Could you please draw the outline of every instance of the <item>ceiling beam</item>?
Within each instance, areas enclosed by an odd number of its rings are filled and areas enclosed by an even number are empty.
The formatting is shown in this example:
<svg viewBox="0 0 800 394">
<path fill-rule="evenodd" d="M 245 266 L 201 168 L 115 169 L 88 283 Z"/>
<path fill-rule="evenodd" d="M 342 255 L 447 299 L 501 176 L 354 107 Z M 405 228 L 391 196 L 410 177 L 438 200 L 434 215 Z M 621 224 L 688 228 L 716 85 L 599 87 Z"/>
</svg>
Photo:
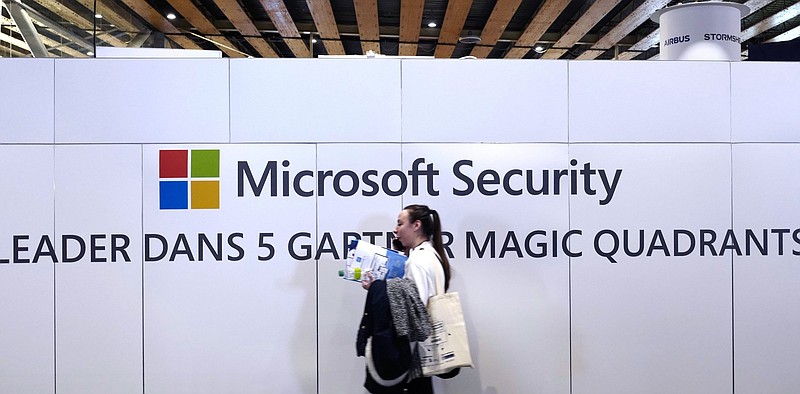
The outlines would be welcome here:
<svg viewBox="0 0 800 394">
<path fill-rule="evenodd" d="M 305 0 L 308 6 L 315 24 L 325 47 L 329 55 L 345 55 L 345 51 L 343 47 L 331 5 L 329 0 Z"/>
<path fill-rule="evenodd" d="M 640 40 L 632 46 L 626 51 L 620 54 L 618 58 L 620 60 L 630 60 L 637 56 L 642 52 L 646 51 L 657 44 L 659 40 L 659 29 L 656 29 Z"/>
<path fill-rule="evenodd" d="M 86 52 L 81 52 L 70 47 L 67 44 L 58 42 L 52 39 L 42 36 L 42 41 L 48 48 L 49 52 L 55 54 L 55 51 L 60 51 L 63 56 L 65 54 L 75 58 L 82 58 L 89 57 Z"/>
<path fill-rule="evenodd" d="M 78 51 L 70 47 L 66 44 L 51 39 L 44 35 L 39 35 L 39 37 L 49 52 L 55 55 L 56 50 L 61 52 L 61 54 L 66 54 L 76 58 L 86 57 L 87 55 L 83 52 Z M 18 47 L 26 50 L 30 52 L 29 48 L 25 42 L 8 35 L 2 34 L 4 35 L 0 35 L 0 41 L 5 41 Z M 0 23 L 8 27 L 8 29 L 16 33 L 20 34 L 20 32 L 13 20 L 4 17 L 0 17 Z M 17 51 L 22 56 L 27 57 L 28 55 Z M 21 43 L 25 46 L 20 46 L 19 43 Z"/>
<path fill-rule="evenodd" d="M 111 23 L 116 27 L 132 35 L 138 32 L 148 30 L 144 25 L 131 15 L 122 7 L 110 0 L 99 0 L 96 3 L 98 8 L 94 10 L 95 0 L 75 0 L 79 3 L 94 13 L 99 13 L 103 19 Z"/>
<path fill-rule="evenodd" d="M 147 32 L 140 33 L 133 37 L 126 47 L 130 48 L 141 48 L 142 46 L 150 36 L 151 35 L 149 31 Z"/>
<path fill-rule="evenodd" d="M 798 26 L 766 41 L 764 42 L 778 42 L 791 40 L 800 37 L 800 26 Z M 751 14 L 771 1 L 772 0 L 753 0 L 745 4 L 751 8 Z M 757 8 L 754 8 L 755 4 L 751 3 L 764 2 L 764 4 Z"/>
<path fill-rule="evenodd" d="M 542 59 L 558 59 L 580 40 L 607 14 L 617 5 L 622 1 L 620 0 L 596 0 L 589 8 L 556 43 L 543 54 Z"/>
<path fill-rule="evenodd" d="M 0 30 L 0 42 L 4 42 L 9 44 L 9 46 L 5 47 L 0 46 L 0 57 L 3 57 L 1 53 L 7 53 L 13 57 L 26 57 L 27 55 L 11 47 L 11 45 L 28 50 L 29 52 L 29 48 L 25 42 L 5 33 Z M 14 23 L 13 20 L 6 19 L 0 12 L 0 23 L 10 30 L 19 32 Z M 7 5 L 4 1 L 0 1 L 0 11 Z"/>
<path fill-rule="evenodd" d="M 4 45 L 0 47 L 0 58 L 8 57 L 15 58 L 26 58 L 30 57 L 29 53 L 22 52 L 10 45 Z M 11 37 L 3 33 L 0 33 L 0 42 L 5 42 L 5 38 Z"/>
<path fill-rule="evenodd" d="M 23 40 L 2 32 L 0 30 L 0 42 L 4 42 L 19 48 L 30 52 L 30 46 Z M 13 19 L 8 19 L 0 14 L 0 23 L 2 23 L 3 27 L 20 34 L 20 32 Z M 0 49 L 8 51 L 19 57 L 27 57 L 28 55 L 9 47 L 4 47 Z M 0 4 L 0 10 L 4 7 L 8 8 L 6 2 L 2 1 Z"/>
<path fill-rule="evenodd" d="M 213 38 L 206 38 L 231 58 L 239 58 L 244 57 L 236 48 L 236 46 L 226 38 L 200 10 L 189 0 L 167 0 L 175 9 L 179 13 L 193 26 L 201 33 L 205 35 L 213 35 Z"/>
<path fill-rule="evenodd" d="M 50 11 L 80 29 L 91 34 L 94 30 L 94 22 L 86 19 L 86 18 L 64 4 L 53 0 L 32 0 L 36 3 Z M 111 46 L 125 46 L 126 43 L 112 35 L 108 35 L 100 38 Z M 100 33 L 98 31 L 98 39 Z"/>
<path fill-rule="evenodd" d="M 291 16 L 282 0 L 259 0 L 284 41 L 289 47 L 296 57 L 302 57 L 307 58 L 312 56 L 309 49 L 301 38 L 300 34 Z"/>
<path fill-rule="evenodd" d="M 740 40 L 745 41 L 762 33 L 799 15 L 800 15 L 800 2 L 796 2 L 796 3 L 782 10 L 777 13 L 766 18 L 747 29 L 742 32 Z"/>
<path fill-rule="evenodd" d="M 770 43 L 773 42 L 782 42 L 792 40 L 796 38 L 800 37 L 800 25 L 779 35 L 764 42 Z"/>
<path fill-rule="evenodd" d="M 83 30 L 93 30 L 93 24 L 81 15 L 61 2 L 53 0 L 32 0 L 32 1 L 47 9 L 61 18 Z"/>
<path fill-rule="evenodd" d="M 77 34 L 64 27 L 59 23 L 48 18 L 32 9 L 27 10 L 31 13 L 32 17 L 41 23 L 44 27 L 61 36 L 73 43 L 90 51 L 94 51 L 94 45 L 90 42 Z"/>
<path fill-rule="evenodd" d="M 564 10 L 572 0 L 545 0 L 545 2 L 539 9 L 532 20 L 528 25 L 514 45 L 505 57 L 509 59 L 520 59 L 526 55 L 530 50 L 544 35 L 552 23 Z"/>
<path fill-rule="evenodd" d="M 33 24 L 28 14 L 19 3 L 12 1 L 5 3 L 11 17 L 19 29 L 29 50 L 35 58 L 45 58 L 50 56 L 46 48 L 39 38 L 39 34 Z"/>
<path fill-rule="evenodd" d="M 214 2 L 227 18 L 245 39 L 258 53 L 261 57 L 268 58 L 277 58 L 278 55 L 261 34 L 252 21 L 236 0 L 214 0 Z"/>
<path fill-rule="evenodd" d="M 172 40 L 185 49 L 202 49 L 201 47 L 188 38 L 183 35 L 183 33 L 174 26 L 162 15 L 144 0 L 120 0 L 142 19 L 164 34 L 169 34 L 168 38 Z"/>
<path fill-rule="evenodd" d="M 638 7 L 622 21 L 601 38 L 591 47 L 591 51 L 586 51 L 576 58 L 579 60 L 592 60 L 596 58 L 607 50 L 610 49 L 630 33 L 649 19 L 657 10 L 662 8 L 668 4 L 670 0 L 647 0 Z"/>
<path fill-rule="evenodd" d="M 582 54 L 575 59 L 578 60 L 591 60 L 595 59 L 607 51 L 608 50 L 602 49 L 588 49 L 581 53 Z"/>
<path fill-rule="evenodd" d="M 416 56 L 421 27 L 422 17 L 424 6 L 424 0 L 403 0 L 401 3 L 399 36 L 399 56 Z"/>
<path fill-rule="evenodd" d="M 448 1 L 445 17 L 441 28 L 434 56 L 437 58 L 450 58 L 458 42 L 472 4 L 473 0 L 463 0 L 459 1 Z"/>
<path fill-rule="evenodd" d="M 24 43 L 24 42 L 4 33 L 0 32 L 0 42 L 5 42 L 11 45 L 5 46 L 0 46 L 0 57 L 3 57 L 4 54 L 8 54 L 11 57 L 29 57 L 29 54 L 20 51 L 10 46 L 12 45 L 17 48 L 23 48 L 13 42 L 19 42 L 24 45 L 28 45 Z M 27 50 L 27 46 L 23 49 Z"/>
<path fill-rule="evenodd" d="M 752 0 L 744 4 L 750 8 L 750 15 L 751 15 L 758 10 L 762 8 L 768 4 L 772 3 L 775 0 Z M 783 34 L 766 41 L 764 42 L 773 42 L 777 38 L 787 34 L 788 32 L 783 33 Z M 742 54 L 745 58 L 748 57 L 748 50 L 744 50 L 746 51 L 742 51 Z"/>
<path fill-rule="evenodd" d="M 470 55 L 480 58 L 486 58 L 492 50 L 503 33 L 521 3 L 521 0 L 498 0 L 494 8 L 481 33 L 481 42 L 472 49 Z"/>
<path fill-rule="evenodd" d="M 765 6 L 778 0 L 752 0 L 745 3 L 745 4 L 750 10 L 748 16 L 759 10 Z"/>
<path fill-rule="evenodd" d="M 375 53 L 380 53 L 380 35 L 377 0 L 353 0 L 358 27 L 359 34 L 363 55 L 371 50 Z"/>
<path fill-rule="evenodd" d="M 23 40 L 19 39 L 7 34 L 0 32 L 0 41 L 5 42 L 12 45 L 30 52 L 30 48 L 28 44 Z M 21 52 L 16 51 L 16 52 L 21 54 Z M 7 49 L 6 47 L 2 49 Z"/>
</svg>

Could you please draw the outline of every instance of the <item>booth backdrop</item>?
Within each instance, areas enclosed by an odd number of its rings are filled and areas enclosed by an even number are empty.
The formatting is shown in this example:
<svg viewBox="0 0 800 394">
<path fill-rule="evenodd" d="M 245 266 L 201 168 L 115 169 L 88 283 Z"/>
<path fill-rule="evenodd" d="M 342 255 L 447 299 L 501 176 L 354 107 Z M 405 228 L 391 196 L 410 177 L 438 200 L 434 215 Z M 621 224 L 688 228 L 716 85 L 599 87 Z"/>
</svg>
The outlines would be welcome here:
<svg viewBox="0 0 800 394">
<path fill-rule="evenodd" d="M 339 279 L 348 240 L 359 237 L 384 246 L 389 242 L 398 211 L 409 203 L 427 204 L 441 212 L 454 274 L 451 289 L 461 294 L 475 366 L 451 381 L 435 381 L 437 393 L 586 393 L 790 393 L 800 388 L 800 311 L 800 215 L 796 197 L 800 192 L 800 63 L 546 61 L 374 59 L 96 59 L 2 59 L 0 81 L 8 93 L 0 110 L 0 393 L 361 393 L 365 360 L 356 357 L 354 343 L 365 295 L 359 285 Z"/>
</svg>

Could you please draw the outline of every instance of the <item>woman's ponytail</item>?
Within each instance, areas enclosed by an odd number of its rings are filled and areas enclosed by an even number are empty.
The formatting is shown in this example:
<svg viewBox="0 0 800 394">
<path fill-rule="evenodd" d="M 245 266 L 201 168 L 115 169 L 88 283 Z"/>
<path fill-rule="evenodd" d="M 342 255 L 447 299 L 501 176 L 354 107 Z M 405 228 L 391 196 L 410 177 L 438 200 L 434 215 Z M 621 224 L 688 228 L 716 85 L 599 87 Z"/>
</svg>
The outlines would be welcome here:
<svg viewBox="0 0 800 394">
<path fill-rule="evenodd" d="M 439 257 L 444 272 L 445 280 L 445 291 L 449 288 L 449 284 L 451 276 L 450 264 L 444 249 L 441 220 L 437 211 L 431 209 L 425 205 L 414 204 L 403 208 L 407 210 L 412 221 L 420 220 L 423 233 L 432 243 Z"/>
</svg>

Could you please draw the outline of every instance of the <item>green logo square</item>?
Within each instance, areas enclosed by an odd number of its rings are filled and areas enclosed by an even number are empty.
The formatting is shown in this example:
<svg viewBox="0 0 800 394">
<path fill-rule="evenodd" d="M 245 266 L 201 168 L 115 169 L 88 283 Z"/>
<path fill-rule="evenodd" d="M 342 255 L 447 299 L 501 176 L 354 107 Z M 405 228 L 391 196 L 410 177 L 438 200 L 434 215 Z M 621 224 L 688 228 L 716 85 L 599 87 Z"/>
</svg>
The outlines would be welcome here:
<svg viewBox="0 0 800 394">
<path fill-rule="evenodd" d="M 212 177 L 216 178 L 219 177 L 219 150 L 192 150 L 191 159 L 191 177 L 209 178 Z"/>
</svg>

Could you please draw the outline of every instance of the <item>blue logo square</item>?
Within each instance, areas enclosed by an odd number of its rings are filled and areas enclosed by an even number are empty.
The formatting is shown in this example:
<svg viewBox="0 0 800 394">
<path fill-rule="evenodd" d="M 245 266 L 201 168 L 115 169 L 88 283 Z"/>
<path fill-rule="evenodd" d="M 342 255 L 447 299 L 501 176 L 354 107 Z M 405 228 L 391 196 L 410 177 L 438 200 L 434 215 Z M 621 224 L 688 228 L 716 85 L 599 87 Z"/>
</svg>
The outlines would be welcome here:
<svg viewBox="0 0 800 394">
<path fill-rule="evenodd" d="M 160 191 L 160 209 L 188 209 L 188 181 L 159 181 Z"/>
</svg>

